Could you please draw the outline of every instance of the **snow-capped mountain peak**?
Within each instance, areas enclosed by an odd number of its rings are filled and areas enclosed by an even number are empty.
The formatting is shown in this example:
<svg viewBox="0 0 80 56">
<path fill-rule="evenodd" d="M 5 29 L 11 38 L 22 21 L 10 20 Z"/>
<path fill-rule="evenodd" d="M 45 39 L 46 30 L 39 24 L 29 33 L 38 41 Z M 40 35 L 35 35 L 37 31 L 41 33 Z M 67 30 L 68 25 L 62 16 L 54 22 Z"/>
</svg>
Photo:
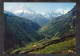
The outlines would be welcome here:
<svg viewBox="0 0 80 56">
<path fill-rule="evenodd" d="M 19 10 L 17 10 L 13 13 L 15 14 L 22 13 L 27 13 L 32 14 L 33 12 L 23 9 Z"/>
<path fill-rule="evenodd" d="M 60 12 L 56 13 L 55 11 L 47 11 L 49 12 L 45 13 L 44 17 L 46 17 L 46 18 L 51 20 L 52 19 L 56 17 L 61 16 L 63 14 Z"/>
</svg>

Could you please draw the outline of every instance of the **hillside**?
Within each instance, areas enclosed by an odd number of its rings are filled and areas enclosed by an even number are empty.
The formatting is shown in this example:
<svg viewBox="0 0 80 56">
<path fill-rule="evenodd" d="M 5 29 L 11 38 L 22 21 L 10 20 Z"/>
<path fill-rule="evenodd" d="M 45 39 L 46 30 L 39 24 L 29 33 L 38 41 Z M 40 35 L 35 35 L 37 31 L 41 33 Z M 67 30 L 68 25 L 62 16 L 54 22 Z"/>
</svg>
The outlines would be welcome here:
<svg viewBox="0 0 80 56">
<path fill-rule="evenodd" d="M 66 36 L 68 37 L 61 38 L 57 38 L 52 40 L 52 39 L 45 40 L 41 40 L 37 42 L 33 43 L 37 46 L 35 47 L 32 42 L 31 44 L 30 44 L 25 47 L 16 49 L 9 53 L 14 54 L 14 53 L 19 54 L 52 54 L 50 53 L 54 54 L 58 54 L 56 53 L 61 54 L 74 54 L 76 50 L 76 38 L 73 36 Z"/>
<path fill-rule="evenodd" d="M 31 43 L 29 42 L 34 42 L 38 41 L 44 37 L 36 32 L 40 29 L 40 26 L 39 25 L 35 23 L 30 20 L 23 18 L 11 15 L 7 14 L 4 13 L 4 23 L 5 29 L 5 33 L 4 38 L 5 36 L 4 41 L 4 46 L 5 44 L 4 49 L 4 51 L 11 49 L 10 50 L 12 49 L 10 48 L 14 49 L 25 46 L 25 45 Z"/>
<path fill-rule="evenodd" d="M 62 42 L 60 42 L 56 44 L 52 44 L 48 46 L 46 46 L 46 47 L 42 49 L 37 51 L 38 50 L 36 50 L 33 51 L 25 54 L 29 54 L 47 54 L 45 53 L 50 54 L 75 54 L 76 52 L 76 38 L 74 37 L 70 38 L 70 37 L 66 39 Z"/>
<path fill-rule="evenodd" d="M 47 24 L 38 31 L 43 34 L 48 38 L 55 37 L 60 37 L 61 38 L 65 36 L 71 35 L 75 35 L 75 26 L 76 12 L 76 7 L 73 8 L 73 9 L 66 14 L 63 15 L 56 18 L 54 18 Z"/>
<path fill-rule="evenodd" d="M 67 13 L 61 16 L 55 18 L 51 17 L 53 19 L 51 20 L 47 23 L 45 20 L 41 14 L 33 14 L 36 16 L 34 17 L 31 16 L 32 14 L 31 15 L 27 14 L 27 17 L 28 15 L 34 19 L 29 18 L 29 17 L 24 18 L 16 16 L 9 12 L 4 13 L 4 24 L 5 28 L 4 43 L 4 50 L 6 53 L 15 54 L 13 53 L 20 54 L 43 54 L 41 53 L 48 54 L 54 53 L 58 54 L 56 53 L 61 54 L 73 54 L 75 53 L 76 45 L 75 31 L 75 27 L 76 11 L 76 7 L 75 5 L 73 9 L 72 9 Z M 24 17 L 26 14 L 27 13 L 23 13 L 26 12 L 22 10 L 21 13 L 22 13 L 21 15 L 25 14 Z M 30 13 L 35 12 L 31 10 Z M 43 25 L 40 25 L 41 23 Z M 45 25 L 46 22 L 47 24 Z M 40 24 L 38 24 L 39 22 Z"/>
</svg>

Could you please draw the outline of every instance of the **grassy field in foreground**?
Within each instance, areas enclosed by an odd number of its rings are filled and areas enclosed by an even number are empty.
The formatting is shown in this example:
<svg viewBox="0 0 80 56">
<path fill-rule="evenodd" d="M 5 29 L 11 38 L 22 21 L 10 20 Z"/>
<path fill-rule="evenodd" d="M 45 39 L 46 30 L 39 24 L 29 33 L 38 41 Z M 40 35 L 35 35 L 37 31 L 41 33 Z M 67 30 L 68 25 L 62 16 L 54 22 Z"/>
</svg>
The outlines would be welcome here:
<svg viewBox="0 0 80 56">
<path fill-rule="evenodd" d="M 38 45 L 36 46 L 40 48 L 44 46 L 43 44 L 45 43 L 49 44 L 47 43 L 53 40 L 60 39 L 59 37 L 56 37 L 52 39 L 43 39 L 38 42 L 35 42 L 28 44 L 24 47 L 16 49 L 12 51 L 11 50 L 11 54 L 13 54 L 17 52 L 18 51 L 20 51 L 19 54 L 26 52 L 32 49 L 35 49 L 35 47 L 33 47 L 33 44 Z"/>
<path fill-rule="evenodd" d="M 76 49 L 76 38 L 74 36 L 73 38 L 67 41 L 56 43 L 58 44 L 53 44 L 49 46 L 46 47 L 46 48 L 36 51 L 34 51 L 27 54 L 49 54 L 53 53 L 58 54 L 75 54 L 76 52 L 75 53 Z"/>
</svg>

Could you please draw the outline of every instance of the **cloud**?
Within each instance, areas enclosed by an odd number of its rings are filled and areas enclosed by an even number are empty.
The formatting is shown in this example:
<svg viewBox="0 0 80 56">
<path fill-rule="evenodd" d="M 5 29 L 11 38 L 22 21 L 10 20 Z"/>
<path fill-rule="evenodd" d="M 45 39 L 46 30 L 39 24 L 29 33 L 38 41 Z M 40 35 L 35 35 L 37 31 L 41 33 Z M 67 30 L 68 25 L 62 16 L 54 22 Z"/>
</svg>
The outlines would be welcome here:
<svg viewBox="0 0 80 56">
<path fill-rule="evenodd" d="M 64 10 L 63 14 L 65 14 L 69 11 L 71 10 Z"/>
<path fill-rule="evenodd" d="M 66 8 L 69 10 L 70 10 L 70 8 Z"/>
<path fill-rule="evenodd" d="M 38 11 L 36 11 L 36 13 L 41 13 Z"/>
<path fill-rule="evenodd" d="M 50 15 L 52 12 L 53 11 L 49 11 Z"/>
<path fill-rule="evenodd" d="M 71 10 L 68 8 L 66 10 L 60 9 L 55 10 L 54 12 L 58 13 L 65 14 L 69 11 Z"/>
<path fill-rule="evenodd" d="M 12 7 L 6 7 L 8 8 L 4 8 L 4 10 L 9 11 L 13 10 L 12 9 Z"/>
<path fill-rule="evenodd" d="M 26 10 L 18 10 L 14 12 L 15 14 L 24 12 L 25 13 L 33 14 L 31 13 L 34 13 Z"/>
<path fill-rule="evenodd" d="M 45 17 L 47 18 L 51 16 L 47 15 Z"/>
<path fill-rule="evenodd" d="M 22 4 L 20 5 L 21 9 L 24 5 Z"/>
<path fill-rule="evenodd" d="M 46 13 L 37 11 L 35 12 L 38 13 L 42 15 L 46 15 L 44 14 Z"/>
<path fill-rule="evenodd" d="M 58 9 L 55 11 L 53 12 L 60 13 L 58 12 L 63 13 L 63 10 L 62 9 Z"/>
</svg>

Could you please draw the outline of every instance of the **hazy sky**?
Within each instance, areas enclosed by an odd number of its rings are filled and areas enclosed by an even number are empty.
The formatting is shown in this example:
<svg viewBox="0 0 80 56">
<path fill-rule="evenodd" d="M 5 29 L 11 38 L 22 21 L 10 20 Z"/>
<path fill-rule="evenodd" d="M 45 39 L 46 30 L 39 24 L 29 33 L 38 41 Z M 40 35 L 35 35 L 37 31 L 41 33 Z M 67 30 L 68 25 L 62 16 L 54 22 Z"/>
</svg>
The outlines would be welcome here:
<svg viewBox="0 0 80 56">
<path fill-rule="evenodd" d="M 35 11 L 42 12 L 42 13 L 45 12 L 49 11 L 62 10 L 71 10 L 74 6 L 75 5 L 77 4 L 75 3 L 70 2 L 72 3 L 67 2 L 69 3 L 58 3 L 60 2 L 56 3 L 48 2 L 49 3 L 45 2 L 34 2 L 36 3 L 30 2 L 4 2 L 4 10 L 11 11 L 8 9 L 14 7 L 15 10 L 15 7 L 26 6 L 24 7 L 29 7 L 33 10 Z"/>
</svg>

